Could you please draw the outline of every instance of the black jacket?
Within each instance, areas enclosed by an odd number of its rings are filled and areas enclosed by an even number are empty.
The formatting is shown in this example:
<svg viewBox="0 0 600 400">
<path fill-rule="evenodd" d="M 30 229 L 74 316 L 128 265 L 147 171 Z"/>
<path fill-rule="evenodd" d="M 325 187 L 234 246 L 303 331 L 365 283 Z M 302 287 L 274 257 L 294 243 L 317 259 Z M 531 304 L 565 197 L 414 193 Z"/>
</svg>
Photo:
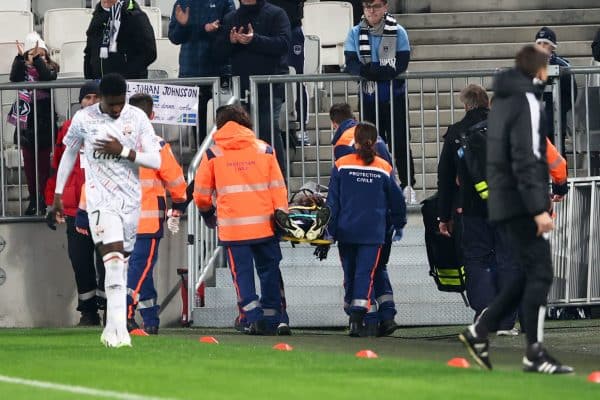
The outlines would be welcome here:
<svg viewBox="0 0 600 400">
<path fill-rule="evenodd" d="M 463 163 L 460 163 L 457 152 L 460 146 L 459 135 L 476 124 L 486 119 L 489 111 L 487 108 L 477 108 L 467 112 L 462 120 L 449 126 L 444 138 L 444 143 L 440 157 L 438 168 L 438 218 L 445 223 L 451 219 L 453 207 L 462 207 L 464 215 L 483 217 L 487 217 L 487 205 L 475 191 L 474 184 L 465 170 Z M 456 183 L 457 175 L 460 183 L 460 189 Z"/>
<path fill-rule="evenodd" d="M 593 57 L 595 60 L 600 62 L 600 28 L 596 33 L 596 34 L 591 46 L 592 48 L 592 53 Z"/>
<path fill-rule="evenodd" d="M 518 217 L 537 215 L 549 209 L 550 205 L 549 182 L 549 173 L 546 154 L 546 136 L 543 111 L 539 99 L 541 88 L 534 85 L 532 79 L 516 69 L 510 69 L 497 75 L 494 81 L 494 102 L 488 118 L 487 151 L 487 179 L 489 188 L 488 211 L 491 222 L 503 221 Z M 537 125 L 537 130 L 532 126 Z"/>
<path fill-rule="evenodd" d="M 291 29 L 302 25 L 302 21 L 304 8 L 304 4 L 305 0 L 268 0 L 268 2 L 281 8 L 285 11 L 288 16 L 291 25 Z"/>
<path fill-rule="evenodd" d="M 122 9 L 120 29 L 117 38 L 117 53 L 109 53 L 108 59 L 100 59 L 100 51 L 105 27 L 111 14 L 104 10 L 98 2 L 87 32 L 87 43 L 84 52 L 84 74 L 86 79 L 98 79 L 108 73 L 119 73 L 128 79 L 143 79 L 148 77 L 148 66 L 156 60 L 157 54 L 154 31 L 147 16 L 134 0 L 129 0 Z"/>
<path fill-rule="evenodd" d="M 240 5 L 240 8 L 227 14 L 224 19 L 223 26 L 219 31 L 215 47 L 221 62 L 225 64 L 231 63 L 233 76 L 240 76 L 242 97 L 249 86 L 249 76 L 256 75 L 274 75 L 285 74 L 289 73 L 287 59 L 291 36 L 290 23 L 285 11 L 280 8 L 262 0 L 258 0 L 256 5 L 248 6 Z M 238 44 L 232 44 L 229 39 L 229 33 L 233 27 L 242 27 L 246 30 L 249 23 L 253 26 L 254 34 L 252 41 L 248 45 Z M 268 85 L 259 85 L 266 89 Z"/>
</svg>

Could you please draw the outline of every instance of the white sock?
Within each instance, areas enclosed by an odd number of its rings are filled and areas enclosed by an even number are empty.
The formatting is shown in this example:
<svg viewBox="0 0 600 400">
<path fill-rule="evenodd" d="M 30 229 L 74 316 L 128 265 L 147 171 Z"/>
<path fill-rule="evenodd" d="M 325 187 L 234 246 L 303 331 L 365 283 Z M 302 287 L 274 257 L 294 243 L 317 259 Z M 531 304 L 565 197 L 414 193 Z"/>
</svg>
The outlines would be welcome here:
<svg viewBox="0 0 600 400">
<path fill-rule="evenodd" d="M 118 330 L 126 329 L 126 315 L 127 311 L 126 292 L 126 280 L 124 279 L 125 261 L 123 254 L 119 252 L 109 252 L 103 258 L 106 272 L 105 281 L 105 289 L 107 300 L 107 327 Z"/>
</svg>

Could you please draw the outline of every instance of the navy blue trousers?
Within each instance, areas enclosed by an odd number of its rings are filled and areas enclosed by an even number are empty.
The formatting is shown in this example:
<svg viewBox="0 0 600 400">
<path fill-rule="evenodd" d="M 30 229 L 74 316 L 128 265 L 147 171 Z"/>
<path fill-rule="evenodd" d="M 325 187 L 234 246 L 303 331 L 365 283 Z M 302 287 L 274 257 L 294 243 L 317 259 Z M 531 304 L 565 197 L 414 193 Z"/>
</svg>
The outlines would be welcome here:
<svg viewBox="0 0 600 400">
<path fill-rule="evenodd" d="M 463 216 L 462 248 L 466 273 L 466 285 L 467 297 L 475 313 L 476 319 L 484 309 L 489 306 L 504 287 L 522 276 L 523 270 L 517 262 L 515 255 L 506 241 L 499 233 L 497 229 L 488 222 L 484 217 Z M 503 317 L 498 326 L 498 330 L 508 330 L 513 328 L 516 319 L 517 307 Z"/>
<path fill-rule="evenodd" d="M 153 276 L 153 272 L 158 256 L 158 249 L 161 238 L 147 238 L 138 236 L 132 253 L 129 260 L 129 267 L 127 273 L 127 286 L 128 318 L 134 318 L 134 314 L 136 307 L 140 312 L 145 326 L 159 326 L 159 320 L 158 313 L 160 308 L 157 301 L 157 294 L 154 283 Z"/>
<path fill-rule="evenodd" d="M 348 243 L 338 243 L 338 249 L 344 273 L 345 302 L 349 307 L 346 308 L 347 312 L 352 313 L 365 313 L 365 323 L 375 322 L 378 321 L 377 308 L 374 287 L 374 280 L 379 261 L 381 254 L 381 245 L 356 244 Z"/>
<path fill-rule="evenodd" d="M 240 318 L 248 323 L 252 323 L 262 319 L 266 320 L 271 329 L 275 329 L 281 321 L 281 289 L 280 285 L 281 277 L 279 266 L 282 256 L 278 241 L 274 238 L 263 242 L 253 244 L 226 246 L 226 254 L 236 292 L 240 314 Z M 261 294 L 260 301 L 256 291 L 254 277 L 254 268 L 256 268 L 261 287 Z"/>
</svg>

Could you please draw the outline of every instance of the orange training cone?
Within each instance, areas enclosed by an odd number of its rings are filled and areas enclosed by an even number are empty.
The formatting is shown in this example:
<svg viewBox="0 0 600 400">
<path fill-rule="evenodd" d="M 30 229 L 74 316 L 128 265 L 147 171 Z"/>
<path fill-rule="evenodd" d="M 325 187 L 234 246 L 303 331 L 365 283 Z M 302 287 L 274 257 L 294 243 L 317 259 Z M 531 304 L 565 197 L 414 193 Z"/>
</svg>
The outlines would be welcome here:
<svg viewBox="0 0 600 400">
<path fill-rule="evenodd" d="M 374 358 L 378 358 L 378 355 L 374 352 L 370 350 L 361 350 L 355 354 L 356 357 L 363 358 L 370 358 L 368 359 Z"/>
<path fill-rule="evenodd" d="M 147 332 L 140 328 L 138 328 L 129 332 L 130 335 L 133 336 L 149 336 L 149 334 Z"/>
<path fill-rule="evenodd" d="M 212 344 L 219 344 L 218 340 L 215 338 L 211 336 L 204 336 L 199 339 L 199 342 L 203 343 Z"/>
<path fill-rule="evenodd" d="M 470 366 L 469 362 L 464 358 L 460 357 L 450 359 L 447 363 L 447 365 L 452 367 L 459 368 L 469 368 Z"/>
<path fill-rule="evenodd" d="M 600 371 L 594 371 L 588 375 L 588 381 L 594 383 L 600 383 Z"/>
<path fill-rule="evenodd" d="M 272 348 L 276 350 L 283 351 L 292 351 L 293 349 L 294 348 L 290 345 L 286 343 L 277 343 L 279 344 L 275 344 Z"/>
</svg>

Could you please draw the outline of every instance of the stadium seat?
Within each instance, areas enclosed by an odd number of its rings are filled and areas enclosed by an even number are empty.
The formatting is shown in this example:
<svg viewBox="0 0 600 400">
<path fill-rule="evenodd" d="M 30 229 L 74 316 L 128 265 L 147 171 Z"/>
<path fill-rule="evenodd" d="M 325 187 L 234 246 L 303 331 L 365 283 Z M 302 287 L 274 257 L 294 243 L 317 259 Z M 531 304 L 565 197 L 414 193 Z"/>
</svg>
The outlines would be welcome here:
<svg viewBox="0 0 600 400">
<path fill-rule="evenodd" d="M 69 8 L 82 8 L 86 6 L 86 0 L 32 0 L 32 9 L 33 13 L 37 16 L 38 20 L 42 19 L 47 11 L 52 9 Z M 3 0 L 6 1 L 13 1 L 11 0 Z"/>
<path fill-rule="evenodd" d="M 8 1 L 6 0 L 1 3 L 0 4 L 0 11 L 31 11 L 31 1 L 29 0 L 10 0 Z"/>
<path fill-rule="evenodd" d="M 88 8 L 64 8 L 62 9 L 53 9 L 46 12 L 44 17 L 43 32 L 43 37 L 49 49 L 53 52 L 59 52 L 64 42 L 79 41 L 86 41 L 86 32 L 92 19 L 92 10 Z"/>
<path fill-rule="evenodd" d="M 344 66 L 344 61 L 343 48 L 348 32 L 353 27 L 353 11 L 351 3 L 332 1 L 325 2 L 313 2 L 305 4 L 304 9 L 303 28 L 305 35 L 316 35 L 320 40 L 320 59 L 321 65 L 333 65 Z"/>
<path fill-rule="evenodd" d="M 17 54 L 17 50 L 15 42 L 2 42 L 0 45 L 0 75 L 10 74 L 11 67 L 14 59 Z"/>
<path fill-rule="evenodd" d="M 63 43 L 60 50 L 60 68 L 61 74 L 68 74 L 69 77 L 83 77 L 84 72 L 83 68 L 84 50 L 86 45 L 86 41 L 74 41 Z"/>
<path fill-rule="evenodd" d="M 156 7 L 140 7 L 147 15 L 154 31 L 155 38 L 162 38 L 162 21 L 161 10 Z"/>
<path fill-rule="evenodd" d="M 312 35 L 305 35 L 304 52 L 305 57 L 304 66 L 304 74 L 316 74 L 320 73 L 321 69 L 320 54 L 320 41 L 319 37 Z"/>
<path fill-rule="evenodd" d="M 179 70 L 179 50 L 180 46 L 172 44 L 169 39 L 163 38 L 156 39 L 157 53 L 157 58 L 155 62 L 149 66 L 149 69 L 154 70 L 162 70 L 167 72 L 170 78 L 177 78 Z"/>
<path fill-rule="evenodd" d="M 161 12 L 162 15 L 166 17 L 170 17 L 171 15 L 174 3 L 174 0 L 153 0 L 152 5 L 159 8 Z"/>
<path fill-rule="evenodd" d="M 27 34 L 33 31 L 33 14 L 28 11 L 2 11 L 0 14 L 0 42 L 14 42 L 18 40 L 23 42 Z"/>
</svg>

